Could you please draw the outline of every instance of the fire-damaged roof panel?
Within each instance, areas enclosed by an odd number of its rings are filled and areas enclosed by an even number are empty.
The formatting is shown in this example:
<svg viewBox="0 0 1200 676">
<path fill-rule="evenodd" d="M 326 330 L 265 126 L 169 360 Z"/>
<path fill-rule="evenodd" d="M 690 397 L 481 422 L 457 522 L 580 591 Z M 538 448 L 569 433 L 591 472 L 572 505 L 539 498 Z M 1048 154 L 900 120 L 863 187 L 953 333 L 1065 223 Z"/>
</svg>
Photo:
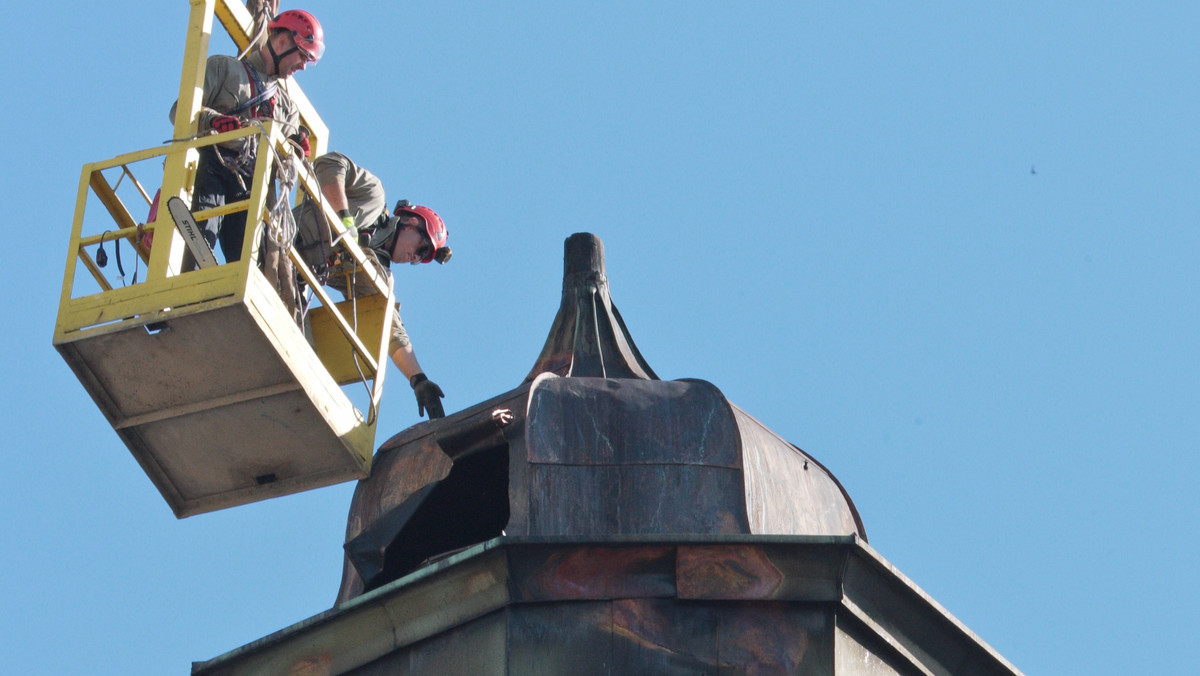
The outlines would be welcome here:
<svg viewBox="0 0 1200 676">
<path fill-rule="evenodd" d="M 567 239 L 561 304 L 544 347 L 528 377 L 517 388 L 448 417 L 416 425 L 386 442 L 375 458 L 371 477 L 357 487 L 348 520 L 346 544 L 347 559 L 338 604 L 389 582 L 447 554 L 504 534 L 511 536 L 589 538 L 630 535 L 852 535 L 866 537 L 853 503 L 830 471 L 727 400 L 716 386 L 701 380 L 660 381 L 639 352 L 609 294 L 602 242 L 592 234 L 576 234 Z"/>
</svg>

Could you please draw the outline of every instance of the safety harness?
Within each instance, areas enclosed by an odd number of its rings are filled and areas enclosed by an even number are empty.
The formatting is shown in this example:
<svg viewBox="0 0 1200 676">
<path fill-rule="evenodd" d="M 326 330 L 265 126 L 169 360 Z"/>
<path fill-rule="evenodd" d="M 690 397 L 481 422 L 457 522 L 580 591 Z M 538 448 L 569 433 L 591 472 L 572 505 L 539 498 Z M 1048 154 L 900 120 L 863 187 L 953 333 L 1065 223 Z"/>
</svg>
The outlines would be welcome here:
<svg viewBox="0 0 1200 676">
<path fill-rule="evenodd" d="M 252 97 L 226 114 L 239 117 L 245 113 L 247 117 L 254 118 L 266 117 L 271 119 L 274 115 L 279 84 L 273 81 L 267 86 L 253 67 L 242 61 L 242 65 L 250 82 Z M 242 190 L 248 190 L 245 180 L 252 176 L 257 153 L 257 136 L 246 137 L 236 156 L 227 156 L 218 145 L 211 146 L 217 158 L 237 179 Z"/>
</svg>

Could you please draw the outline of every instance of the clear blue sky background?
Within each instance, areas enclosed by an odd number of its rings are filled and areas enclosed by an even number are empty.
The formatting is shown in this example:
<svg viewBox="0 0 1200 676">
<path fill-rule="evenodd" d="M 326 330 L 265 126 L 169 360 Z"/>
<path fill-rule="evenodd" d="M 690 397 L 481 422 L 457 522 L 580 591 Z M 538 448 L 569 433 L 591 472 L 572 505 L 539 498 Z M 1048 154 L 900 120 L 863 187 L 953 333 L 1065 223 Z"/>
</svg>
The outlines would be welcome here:
<svg viewBox="0 0 1200 676">
<path fill-rule="evenodd" d="M 390 194 L 433 205 L 447 220 L 455 255 L 450 265 L 398 269 L 397 285 L 419 356 L 454 412 L 518 385 L 538 355 L 559 302 L 563 240 L 574 231 L 594 232 L 605 241 L 612 294 L 645 357 L 662 378 L 699 377 L 831 469 L 858 504 L 872 546 L 1015 665 L 1030 674 L 1183 674 L 1197 665 L 1200 402 L 1200 255 L 1198 4 L 1191 2 L 818 3 L 812 2 L 320 2 L 307 3 L 325 24 L 329 51 L 299 81 L 333 130 L 331 143 L 380 175 Z M 8 250 L 2 343 L 3 425 L 0 652 L 7 674 L 175 674 L 330 607 L 337 589 L 351 483 L 178 522 L 50 343 L 81 165 L 161 143 L 171 135 L 166 113 L 178 89 L 187 2 L 24 3 L 3 21 L 5 162 L 0 167 Z M 418 421 L 411 392 L 392 368 L 378 442 Z"/>
</svg>

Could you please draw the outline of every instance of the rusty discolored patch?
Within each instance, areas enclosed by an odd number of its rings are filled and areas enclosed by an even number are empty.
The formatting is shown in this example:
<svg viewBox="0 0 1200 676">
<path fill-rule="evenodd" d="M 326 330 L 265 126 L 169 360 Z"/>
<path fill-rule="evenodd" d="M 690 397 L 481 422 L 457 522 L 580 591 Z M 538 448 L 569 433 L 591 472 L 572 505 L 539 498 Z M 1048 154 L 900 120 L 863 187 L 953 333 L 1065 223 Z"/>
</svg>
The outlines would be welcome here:
<svg viewBox="0 0 1200 676">
<path fill-rule="evenodd" d="M 554 551 L 545 557 L 523 563 L 514 562 L 514 577 L 521 596 L 527 600 L 599 599 L 635 596 L 671 596 L 674 592 L 672 581 L 674 562 L 674 548 L 666 546 L 640 546 L 636 547 L 579 547 L 564 551 Z"/>
<path fill-rule="evenodd" d="M 291 664 L 286 672 L 287 676 L 328 676 L 333 673 L 332 668 L 332 657 L 328 654 L 319 654 L 306 656 L 297 660 Z"/>
<path fill-rule="evenodd" d="M 677 555 L 676 586 L 679 599 L 771 599 L 783 582 L 784 575 L 769 559 L 760 548 L 752 546 L 679 546 Z"/>
</svg>

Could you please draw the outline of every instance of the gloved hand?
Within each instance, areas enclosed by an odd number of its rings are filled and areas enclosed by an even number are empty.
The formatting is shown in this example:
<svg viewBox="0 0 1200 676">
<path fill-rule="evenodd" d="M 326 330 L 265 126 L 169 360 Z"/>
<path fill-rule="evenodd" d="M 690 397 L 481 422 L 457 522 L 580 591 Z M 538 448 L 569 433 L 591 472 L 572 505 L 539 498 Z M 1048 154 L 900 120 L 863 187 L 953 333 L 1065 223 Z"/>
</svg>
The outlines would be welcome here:
<svg viewBox="0 0 1200 676">
<path fill-rule="evenodd" d="M 341 209 L 337 211 L 337 213 L 344 227 L 351 233 L 351 237 L 356 241 L 358 240 L 358 231 L 354 217 L 348 209 Z"/>
<path fill-rule="evenodd" d="M 413 388 L 418 404 L 419 415 L 424 415 L 427 410 L 429 419 L 433 419 L 445 417 L 443 407 L 440 400 L 444 395 L 440 387 L 426 377 L 424 373 L 418 373 L 410 378 L 410 384 Z"/>
<path fill-rule="evenodd" d="M 302 128 L 300 133 L 294 134 L 288 138 L 297 145 L 303 152 L 303 156 L 305 157 L 309 156 L 311 149 L 308 137 L 307 130 Z"/>
<path fill-rule="evenodd" d="M 211 128 L 221 133 L 233 131 L 242 127 L 241 121 L 237 117 L 229 115 L 218 115 L 211 120 L 210 125 Z"/>
</svg>

